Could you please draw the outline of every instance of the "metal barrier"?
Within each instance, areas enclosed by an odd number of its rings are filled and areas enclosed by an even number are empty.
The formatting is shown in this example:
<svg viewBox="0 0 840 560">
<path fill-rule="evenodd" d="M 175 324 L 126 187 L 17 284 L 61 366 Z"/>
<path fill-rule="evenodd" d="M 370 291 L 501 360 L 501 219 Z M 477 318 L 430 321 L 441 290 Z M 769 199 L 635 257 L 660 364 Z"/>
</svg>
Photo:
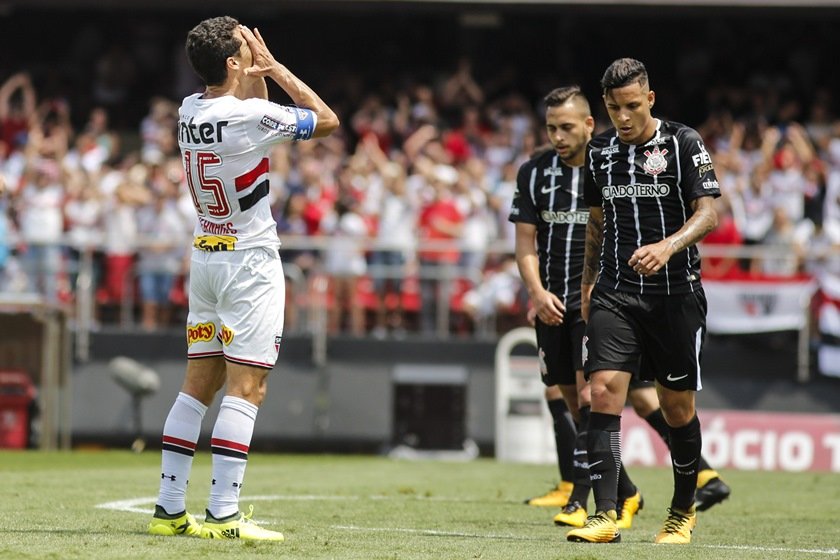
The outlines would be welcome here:
<svg viewBox="0 0 840 560">
<path fill-rule="evenodd" d="M 99 247 L 75 247 L 79 254 L 75 270 L 66 268 L 55 273 L 75 278 L 72 302 L 55 302 L 53 298 L 46 298 L 50 303 L 63 308 L 69 317 L 75 342 L 76 359 L 83 361 L 90 359 L 90 332 L 95 326 L 96 290 L 94 270 L 94 253 Z M 406 266 L 370 265 L 366 275 L 373 279 L 405 278 L 410 277 L 419 281 L 432 280 L 439 282 L 439 293 L 434 301 L 424 300 L 420 303 L 427 311 L 429 305 L 434 305 L 434 335 L 441 338 L 450 336 L 450 326 L 453 311 L 450 306 L 455 281 L 466 278 L 474 281 L 481 276 L 481 270 L 456 266 L 423 268 L 409 258 Z M 314 337 L 313 358 L 319 364 L 326 360 L 327 329 L 328 279 L 317 262 L 307 274 L 292 262 L 284 262 L 285 274 L 295 293 L 301 295 L 300 301 L 295 302 L 302 315 L 298 329 L 311 333 Z M 742 259 L 785 258 L 790 256 L 789 252 L 777 247 L 701 245 L 701 254 L 705 257 Z M 112 327 L 124 329 L 133 329 L 136 321 L 134 310 L 137 303 L 134 288 L 136 276 L 126 276 L 118 309 L 118 321 Z M 320 252 L 328 248 L 332 238 L 323 236 L 315 237 L 292 236 L 283 239 L 282 249 Z M 804 320 L 799 341 L 799 365 L 798 378 L 804 382 L 809 376 L 809 345 L 811 334 L 807 329 L 809 322 Z M 458 250 L 458 245 L 450 241 L 418 244 L 411 250 Z M 383 250 L 396 250 L 394 246 L 372 239 L 360 241 L 360 246 L 364 251 Z M 510 243 L 498 241 L 487 245 L 487 256 L 510 254 Z M 496 336 L 490 327 L 492 320 L 474 326 L 473 336 Z M 15 294 L 2 291 L 7 287 L 0 285 L 0 293 L 7 298 L 29 297 L 33 294 Z M 190 240 L 172 240 L 173 244 L 189 248 Z M 153 240 L 145 239 L 138 244 L 138 251 L 152 244 Z M 832 259 L 840 256 L 840 249 L 834 248 Z M 801 311 L 806 316 L 809 310 L 806 304 Z M 61 246 L 62 253 L 68 247 Z"/>
</svg>

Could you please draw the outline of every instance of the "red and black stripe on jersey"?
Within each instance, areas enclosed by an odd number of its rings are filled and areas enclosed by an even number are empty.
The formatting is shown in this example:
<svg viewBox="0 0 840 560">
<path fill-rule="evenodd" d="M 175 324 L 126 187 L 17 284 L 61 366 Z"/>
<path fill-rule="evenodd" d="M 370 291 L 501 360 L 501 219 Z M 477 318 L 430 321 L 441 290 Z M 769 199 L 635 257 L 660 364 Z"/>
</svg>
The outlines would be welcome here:
<svg viewBox="0 0 840 560">
<path fill-rule="evenodd" d="M 688 293 L 700 288 L 700 257 L 695 245 L 673 255 L 665 267 L 655 275 L 648 277 L 637 274 L 627 262 L 638 247 L 657 242 L 678 231 L 691 216 L 691 201 L 702 196 L 721 196 L 712 161 L 697 131 L 682 124 L 659 120 L 654 136 L 648 141 L 638 145 L 628 145 L 619 141 L 614 128 L 592 138 L 586 152 L 584 189 L 587 206 L 602 206 L 604 214 L 604 239 L 598 283 L 620 291 L 643 294 L 662 295 Z"/>
<path fill-rule="evenodd" d="M 539 259 L 540 275 L 543 286 L 562 300 L 568 309 L 580 309 L 580 283 L 583 266 L 585 232 L 589 213 L 583 199 L 583 169 L 566 166 L 554 150 L 533 157 L 520 167 L 517 178 L 517 187 L 509 217 L 509 221 L 533 224 L 537 229 L 537 248 Z"/>
<path fill-rule="evenodd" d="M 255 168 L 235 179 L 235 188 L 237 193 L 246 190 L 251 186 L 262 176 L 266 175 L 269 170 L 269 159 L 264 157 Z M 269 191 L 269 181 L 267 175 L 252 191 L 239 199 L 240 210 L 244 212 L 252 207 L 261 199 L 268 195 Z"/>
</svg>

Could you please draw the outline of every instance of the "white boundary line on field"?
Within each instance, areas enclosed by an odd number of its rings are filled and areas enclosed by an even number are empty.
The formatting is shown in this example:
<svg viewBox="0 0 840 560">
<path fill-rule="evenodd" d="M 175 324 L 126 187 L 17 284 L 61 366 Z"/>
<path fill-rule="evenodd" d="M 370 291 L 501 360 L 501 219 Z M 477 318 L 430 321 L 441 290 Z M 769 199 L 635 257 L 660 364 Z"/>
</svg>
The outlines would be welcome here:
<svg viewBox="0 0 840 560">
<path fill-rule="evenodd" d="M 331 525 L 331 529 L 362 532 L 386 532 L 435 536 L 498 539 L 531 541 L 539 539 L 524 536 L 490 533 L 485 534 L 393 527 L 366 527 L 350 525 Z M 424 501 L 466 501 L 458 499 L 439 497 L 405 496 L 384 496 L 380 495 L 367 497 L 355 496 L 291 495 L 258 495 L 245 497 L 242 501 L 354 501 L 362 499 L 383 500 L 412 498 Z M 799 553 L 833 555 L 840 554 L 840 548 L 816 549 L 756 546 L 748 545 L 734 545 L 694 544 L 691 548 L 700 548 L 726 550 L 738 550 L 754 552 L 788 553 Z M 107 502 L 95 505 L 94 508 L 145 514 L 152 514 L 156 496 L 152 496 Z M 656 546 L 652 543 L 624 543 L 632 545 L 645 545 Z"/>
<path fill-rule="evenodd" d="M 365 496 L 335 496 L 313 495 L 260 495 L 243 497 L 241 501 L 356 501 L 361 499 L 370 500 L 391 500 L 398 499 L 407 500 L 452 502 L 456 501 L 460 503 L 471 502 L 483 502 L 487 500 L 474 500 L 442 497 L 409 495 L 396 496 L 378 495 Z M 145 497 L 114 501 L 95 505 L 94 508 L 137 513 L 153 513 L 155 508 L 141 508 L 140 505 L 149 504 L 153 505 L 157 497 Z"/>
<path fill-rule="evenodd" d="M 366 527 L 347 525 L 331 525 L 331 529 L 365 532 L 388 532 L 442 536 L 520 540 L 542 540 L 540 539 L 514 535 L 453 532 L 435 530 L 387 527 Z M 833 548 L 827 549 L 803 549 L 779 547 L 770 547 L 746 545 L 715 545 L 693 544 L 690 548 L 700 548 L 734 550 L 761 552 L 804 553 L 833 555 L 840 554 L 840 549 Z M 653 543 L 622 543 L 627 545 L 658 546 Z"/>
<path fill-rule="evenodd" d="M 148 514 L 154 513 L 154 507 L 138 507 L 142 505 L 149 505 L 153 506 L 158 497 L 154 496 L 114 501 L 95 505 L 94 508 L 101 509 Z M 330 501 L 336 500 L 343 501 L 352 501 L 359 500 L 360 496 L 332 496 L 310 495 L 259 495 L 255 496 L 248 496 L 242 499 L 242 501 Z"/>
</svg>

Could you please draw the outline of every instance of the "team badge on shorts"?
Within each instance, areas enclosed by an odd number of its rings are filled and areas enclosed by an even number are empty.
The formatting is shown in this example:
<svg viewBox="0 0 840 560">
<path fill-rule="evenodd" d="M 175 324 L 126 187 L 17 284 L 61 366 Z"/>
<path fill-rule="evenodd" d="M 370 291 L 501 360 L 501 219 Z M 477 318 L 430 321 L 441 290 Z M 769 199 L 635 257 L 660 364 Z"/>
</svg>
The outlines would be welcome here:
<svg viewBox="0 0 840 560">
<path fill-rule="evenodd" d="M 279 334 L 274 337 L 274 343 L 275 351 L 279 352 L 280 343 L 282 338 Z"/>
<path fill-rule="evenodd" d="M 588 336 L 584 335 L 583 339 L 582 340 L 582 349 L 581 353 L 582 361 L 585 364 L 588 358 L 588 349 L 587 345 L 588 341 Z"/>
<path fill-rule="evenodd" d="M 668 149 L 661 149 L 657 146 L 652 150 L 647 150 L 643 153 L 647 158 L 643 165 L 644 171 L 650 175 L 655 176 L 659 174 L 667 168 L 667 161 L 664 156 L 668 153 Z"/>
<path fill-rule="evenodd" d="M 542 348 L 539 348 L 538 355 L 538 361 L 541 375 L 544 377 L 548 375 L 547 365 L 545 361 L 545 353 Z"/>
</svg>

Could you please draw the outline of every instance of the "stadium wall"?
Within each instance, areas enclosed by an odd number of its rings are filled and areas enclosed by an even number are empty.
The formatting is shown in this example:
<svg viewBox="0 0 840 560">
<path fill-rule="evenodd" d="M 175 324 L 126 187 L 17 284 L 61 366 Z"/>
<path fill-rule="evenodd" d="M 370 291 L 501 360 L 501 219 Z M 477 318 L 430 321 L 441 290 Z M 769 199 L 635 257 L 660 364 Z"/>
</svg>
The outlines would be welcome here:
<svg viewBox="0 0 840 560">
<path fill-rule="evenodd" d="M 359 452 L 382 452 L 397 443 L 395 427 L 397 372 L 428 372 L 431 377 L 463 372 L 463 435 L 477 443 L 483 454 L 494 453 L 495 392 L 494 365 L 495 341 L 439 340 L 386 341 L 364 338 L 329 338 L 326 364 L 319 368 L 312 359 L 313 340 L 305 335 L 285 339 L 279 362 L 270 377 L 268 395 L 260 411 L 252 446 L 267 450 Z M 119 334 L 97 333 L 92 340 L 93 361 L 72 367 L 72 432 L 74 445 L 128 445 L 136 436 L 131 396 L 111 378 L 108 362 L 116 356 L 128 356 L 155 370 L 161 378 L 160 390 L 142 400 L 141 434 L 152 446 L 156 446 L 169 407 L 183 380 L 185 342 L 180 334 Z M 782 333 L 757 336 L 710 337 L 703 359 L 704 389 L 697 395 L 700 411 L 747 411 L 771 413 L 839 413 L 840 380 L 816 376 L 807 384 L 796 383 L 796 333 Z M 426 402 L 430 419 L 451 413 L 451 402 Z M 515 347 L 514 354 L 533 354 L 533 348 Z M 202 436 L 208 438 L 213 426 L 206 422 Z"/>
</svg>

